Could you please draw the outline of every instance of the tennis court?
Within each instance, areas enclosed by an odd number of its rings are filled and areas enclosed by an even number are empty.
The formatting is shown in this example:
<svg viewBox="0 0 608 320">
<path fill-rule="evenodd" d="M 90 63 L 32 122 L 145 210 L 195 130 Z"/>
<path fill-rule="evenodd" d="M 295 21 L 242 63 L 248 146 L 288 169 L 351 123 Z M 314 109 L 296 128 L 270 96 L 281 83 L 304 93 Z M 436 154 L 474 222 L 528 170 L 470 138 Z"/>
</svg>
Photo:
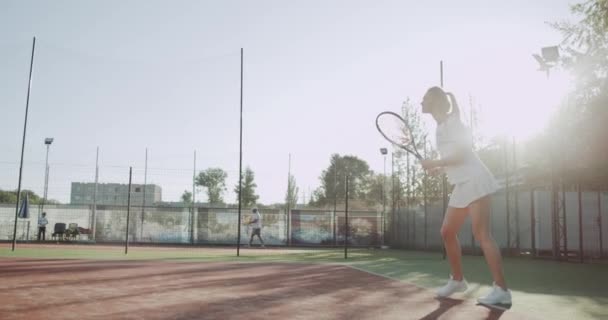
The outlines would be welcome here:
<svg viewBox="0 0 608 320">
<path fill-rule="evenodd" d="M 560 0 L 527 2 L 460 2 L 456 5 L 429 5 L 421 1 L 354 2 L 350 1 L 131 1 L 114 4 L 109 1 L 14 1 L 0 9 L 0 61 L 0 104 L 2 111 L 0 169 L 0 319 L 454 319 L 551 320 L 608 319 L 608 125 L 608 0 Z M 475 303 L 481 296 L 487 305 L 514 305 L 508 310 L 491 309 Z M 463 283 L 447 282 L 450 274 L 467 279 L 468 290 Z"/>
<path fill-rule="evenodd" d="M 341 249 L 241 249 L 241 257 L 234 256 L 234 248 L 130 247 L 127 256 L 121 246 L 73 245 L 49 245 L 21 244 L 18 251 L 12 252 L 7 244 L 0 251 L 0 300 L 5 302 L 0 307 L 0 318 L 23 319 L 39 318 L 52 319 L 283 319 L 599 319 L 608 316 L 605 306 L 608 302 L 608 295 L 602 288 L 606 286 L 605 265 L 582 265 L 523 259 L 506 259 L 505 264 L 514 296 L 514 306 L 510 311 L 500 312 L 475 305 L 474 298 L 486 290 L 489 277 L 481 257 L 465 257 L 465 265 L 471 288 L 466 294 L 449 299 L 435 300 L 433 288 L 445 279 L 447 267 L 439 254 L 395 250 L 351 249 L 347 261 Z"/>
</svg>

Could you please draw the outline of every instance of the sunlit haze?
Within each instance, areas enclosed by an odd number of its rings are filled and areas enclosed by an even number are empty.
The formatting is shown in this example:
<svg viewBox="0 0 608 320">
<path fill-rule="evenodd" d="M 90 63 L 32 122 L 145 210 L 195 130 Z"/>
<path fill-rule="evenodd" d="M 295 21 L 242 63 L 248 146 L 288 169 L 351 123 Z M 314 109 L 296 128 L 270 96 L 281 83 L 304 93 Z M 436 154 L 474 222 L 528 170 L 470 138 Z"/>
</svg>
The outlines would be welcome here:
<svg viewBox="0 0 608 320">
<path fill-rule="evenodd" d="M 244 48 L 243 165 L 254 169 L 261 203 L 283 202 L 286 190 L 289 153 L 292 157 L 291 168 L 301 192 L 308 194 L 319 186 L 319 177 L 333 153 L 354 155 L 368 162 L 375 172 L 383 171 L 383 159 L 378 149 L 387 145 L 374 128 L 374 116 L 383 110 L 398 110 L 409 96 L 417 107 L 427 87 L 439 85 L 439 61 L 444 60 L 446 90 L 454 92 L 466 114 L 472 100 L 480 121 L 475 130 L 483 136 L 509 135 L 524 140 L 539 132 L 570 87 L 569 76 L 560 70 L 547 77 L 531 56 L 545 46 L 558 45 L 562 36 L 545 23 L 569 18 L 568 1 L 465 1 L 204 1 L 1 1 L 0 8 L 0 104 L 3 113 L 0 128 L 0 189 L 17 189 L 17 183 L 32 37 L 37 39 L 25 156 L 23 187 L 42 193 L 44 179 L 45 137 L 55 137 L 50 153 L 49 198 L 68 203 L 71 182 L 94 182 L 96 148 L 100 147 L 100 182 L 128 182 L 128 166 L 134 166 L 136 183 L 144 183 L 145 151 L 148 147 L 148 182 L 162 186 L 164 201 L 177 201 L 184 190 L 191 190 L 195 149 L 197 170 L 220 166 L 229 173 L 226 200 L 235 201 L 233 189 L 238 177 L 239 154 L 240 48 Z M 429 132 L 435 125 L 427 118 Z M 204 193 L 196 195 L 204 202 Z"/>
</svg>

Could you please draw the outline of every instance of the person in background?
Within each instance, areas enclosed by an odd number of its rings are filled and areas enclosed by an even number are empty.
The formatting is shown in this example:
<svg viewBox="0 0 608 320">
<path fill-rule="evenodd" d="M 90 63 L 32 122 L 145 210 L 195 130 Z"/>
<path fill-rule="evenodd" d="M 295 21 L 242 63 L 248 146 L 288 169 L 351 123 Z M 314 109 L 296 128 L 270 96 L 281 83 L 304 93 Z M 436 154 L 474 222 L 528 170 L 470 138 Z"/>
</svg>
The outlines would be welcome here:
<svg viewBox="0 0 608 320">
<path fill-rule="evenodd" d="M 250 237 L 249 246 L 251 246 L 254 236 L 257 235 L 261 243 L 261 247 L 263 248 L 265 247 L 264 242 L 261 236 L 262 222 L 262 217 L 258 209 L 254 208 L 253 210 L 252 208 L 252 217 L 249 222 L 248 224 L 249 226 L 253 226 L 253 230 Z"/>
<path fill-rule="evenodd" d="M 43 212 L 41 216 L 41 217 L 38 218 L 38 233 L 37 240 L 40 241 L 42 237 L 42 241 L 45 241 L 46 227 L 46 226 L 48 223 L 48 221 L 46 217 L 46 212 Z"/>
</svg>

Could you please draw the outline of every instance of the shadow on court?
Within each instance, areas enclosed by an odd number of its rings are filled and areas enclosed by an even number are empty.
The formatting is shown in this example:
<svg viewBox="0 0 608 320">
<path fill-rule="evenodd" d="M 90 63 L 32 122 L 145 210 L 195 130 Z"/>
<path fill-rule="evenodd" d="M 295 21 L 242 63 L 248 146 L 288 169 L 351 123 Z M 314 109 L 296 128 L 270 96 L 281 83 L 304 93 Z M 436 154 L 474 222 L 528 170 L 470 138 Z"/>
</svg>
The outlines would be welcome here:
<svg viewBox="0 0 608 320">
<path fill-rule="evenodd" d="M 21 319 L 43 318 L 50 319 L 271 319 L 528 319 L 521 315 L 510 312 L 500 313 L 474 305 L 473 301 L 450 299 L 437 300 L 429 290 L 339 265 L 272 263 L 197 263 L 154 261 L 37 260 L 33 259 L 0 259 L 0 302 L 0 318 Z"/>
</svg>

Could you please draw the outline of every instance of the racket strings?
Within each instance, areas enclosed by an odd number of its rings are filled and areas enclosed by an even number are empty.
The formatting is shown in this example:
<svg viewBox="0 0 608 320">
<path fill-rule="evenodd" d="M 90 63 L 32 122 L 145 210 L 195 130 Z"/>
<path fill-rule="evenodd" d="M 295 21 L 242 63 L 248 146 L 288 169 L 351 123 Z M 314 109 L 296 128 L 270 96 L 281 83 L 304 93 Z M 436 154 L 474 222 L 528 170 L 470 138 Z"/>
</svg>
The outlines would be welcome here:
<svg viewBox="0 0 608 320">
<path fill-rule="evenodd" d="M 398 146 L 415 155 L 421 159 L 418 149 L 415 138 L 405 119 L 398 115 L 392 112 L 382 112 L 377 118 L 376 125 L 381 134 L 388 140 L 395 145 Z"/>
</svg>

